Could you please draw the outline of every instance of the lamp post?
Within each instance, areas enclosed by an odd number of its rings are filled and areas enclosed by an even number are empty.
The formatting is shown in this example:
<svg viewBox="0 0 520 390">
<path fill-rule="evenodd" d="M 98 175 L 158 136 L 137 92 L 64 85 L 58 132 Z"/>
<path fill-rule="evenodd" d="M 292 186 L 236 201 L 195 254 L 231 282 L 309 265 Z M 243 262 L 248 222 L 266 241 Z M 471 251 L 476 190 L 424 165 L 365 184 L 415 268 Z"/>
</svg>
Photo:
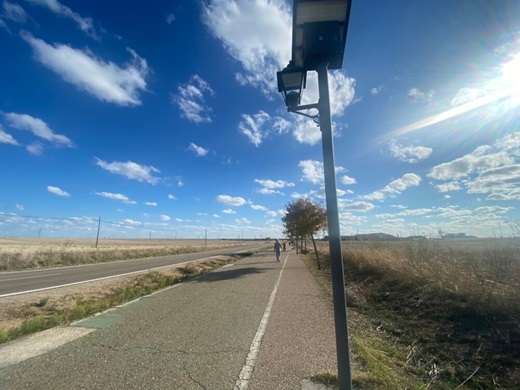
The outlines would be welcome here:
<svg viewBox="0 0 520 390">
<path fill-rule="evenodd" d="M 310 117 L 319 124 L 322 134 L 322 144 L 326 199 L 333 294 L 338 372 L 339 390 L 352 390 L 347 306 L 345 294 L 344 272 L 337 197 L 336 181 L 328 80 L 328 69 L 341 69 L 342 65 L 351 5 L 351 0 L 294 0 L 293 13 L 292 59 L 286 68 L 277 73 L 278 89 L 282 94 L 288 111 Z M 301 96 L 306 83 L 306 72 L 312 70 L 317 71 L 319 87 L 319 103 L 300 106 Z M 310 115 L 304 111 L 313 108 L 318 110 L 318 115 Z"/>
</svg>

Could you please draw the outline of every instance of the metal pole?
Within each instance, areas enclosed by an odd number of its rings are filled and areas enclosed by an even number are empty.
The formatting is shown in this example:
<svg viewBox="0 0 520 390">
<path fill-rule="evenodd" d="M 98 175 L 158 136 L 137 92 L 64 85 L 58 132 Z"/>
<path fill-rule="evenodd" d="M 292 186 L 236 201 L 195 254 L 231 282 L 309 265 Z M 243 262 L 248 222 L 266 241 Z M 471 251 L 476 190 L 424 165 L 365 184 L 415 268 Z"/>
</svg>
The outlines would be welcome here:
<svg viewBox="0 0 520 390">
<path fill-rule="evenodd" d="M 99 235 L 100 231 L 100 227 L 101 217 L 99 217 L 98 224 L 97 234 L 95 248 L 99 247 L 98 246 Z"/>
<path fill-rule="evenodd" d="M 348 329 L 347 304 L 346 302 L 344 272 L 337 199 L 332 129 L 329 93 L 327 63 L 318 67 L 319 93 L 319 110 L 320 126 L 322 134 L 322 142 L 327 212 L 331 268 L 336 338 L 339 390 L 352 390 L 352 385 Z"/>
</svg>

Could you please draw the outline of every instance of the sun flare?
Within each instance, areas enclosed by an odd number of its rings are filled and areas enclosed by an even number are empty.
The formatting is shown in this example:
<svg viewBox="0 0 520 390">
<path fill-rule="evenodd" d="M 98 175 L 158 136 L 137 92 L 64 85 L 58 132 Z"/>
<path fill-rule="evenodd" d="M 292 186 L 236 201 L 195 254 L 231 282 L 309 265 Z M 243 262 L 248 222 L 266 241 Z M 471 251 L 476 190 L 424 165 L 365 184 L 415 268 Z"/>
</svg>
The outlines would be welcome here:
<svg viewBox="0 0 520 390">
<path fill-rule="evenodd" d="M 500 65 L 497 69 L 499 74 L 491 77 L 478 88 L 472 99 L 442 112 L 409 124 L 393 131 L 387 134 L 385 138 L 395 138 L 444 121 L 458 116 L 481 107 L 503 100 L 503 104 L 500 104 L 497 110 L 504 112 L 520 105 L 520 50 L 509 56 L 509 60 Z"/>
</svg>

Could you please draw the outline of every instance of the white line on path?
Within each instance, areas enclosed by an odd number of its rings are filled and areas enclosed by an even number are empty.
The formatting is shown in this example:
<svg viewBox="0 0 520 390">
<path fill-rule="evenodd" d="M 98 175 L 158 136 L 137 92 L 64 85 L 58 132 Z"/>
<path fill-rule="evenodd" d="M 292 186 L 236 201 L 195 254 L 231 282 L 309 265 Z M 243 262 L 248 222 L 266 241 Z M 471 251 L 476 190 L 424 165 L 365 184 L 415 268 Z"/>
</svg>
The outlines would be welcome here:
<svg viewBox="0 0 520 390">
<path fill-rule="evenodd" d="M 233 390 L 246 390 L 248 386 L 257 358 L 270 315 L 281 279 L 287 261 L 288 255 L 287 253 L 282 269 L 280 271 L 277 281 L 272 292 L 268 303 L 256 333 L 251 344 L 249 352 L 246 358 L 246 361 L 242 368 Z"/>
</svg>

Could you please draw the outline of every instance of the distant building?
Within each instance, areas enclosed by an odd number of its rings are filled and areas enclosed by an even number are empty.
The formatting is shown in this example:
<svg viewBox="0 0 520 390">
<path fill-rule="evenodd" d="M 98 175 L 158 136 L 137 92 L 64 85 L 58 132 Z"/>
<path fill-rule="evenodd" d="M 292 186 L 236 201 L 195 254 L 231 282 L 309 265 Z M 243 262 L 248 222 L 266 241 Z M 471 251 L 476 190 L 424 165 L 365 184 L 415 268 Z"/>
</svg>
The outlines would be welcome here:
<svg viewBox="0 0 520 390">
<path fill-rule="evenodd" d="M 476 236 L 466 235 L 466 233 L 449 233 L 442 235 L 442 237 L 440 238 L 447 239 L 453 239 L 470 238 L 477 238 Z"/>
</svg>

